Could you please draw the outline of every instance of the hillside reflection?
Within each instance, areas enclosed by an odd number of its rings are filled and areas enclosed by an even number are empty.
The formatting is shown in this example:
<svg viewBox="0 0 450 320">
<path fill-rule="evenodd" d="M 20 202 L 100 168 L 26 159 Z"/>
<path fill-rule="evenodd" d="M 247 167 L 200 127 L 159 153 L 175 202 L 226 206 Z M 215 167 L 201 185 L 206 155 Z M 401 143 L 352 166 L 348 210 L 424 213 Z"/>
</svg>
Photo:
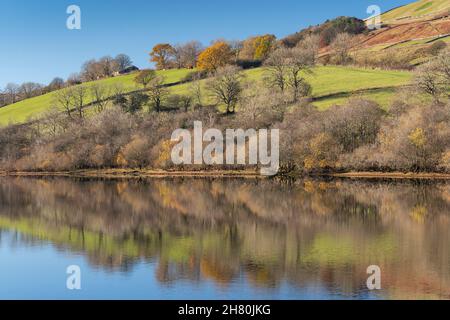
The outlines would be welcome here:
<svg viewBox="0 0 450 320">
<path fill-rule="evenodd" d="M 300 287 L 313 284 L 351 297 L 365 291 L 366 269 L 369 265 L 379 265 L 383 273 L 383 298 L 450 298 L 450 184 L 417 182 L 385 183 L 346 181 L 319 182 L 303 181 L 290 184 L 270 181 L 186 179 L 141 181 L 81 180 L 57 178 L 38 179 L 24 178 L 0 178 L 0 231 L 17 232 L 30 243 L 50 242 L 62 250 L 84 254 L 94 266 L 111 271 L 130 272 L 136 262 L 144 260 L 155 262 L 158 266 L 155 276 L 163 284 L 174 284 L 181 280 L 199 282 L 208 279 L 225 288 L 235 281 L 244 279 L 257 288 L 277 288 L 284 282 Z"/>
</svg>

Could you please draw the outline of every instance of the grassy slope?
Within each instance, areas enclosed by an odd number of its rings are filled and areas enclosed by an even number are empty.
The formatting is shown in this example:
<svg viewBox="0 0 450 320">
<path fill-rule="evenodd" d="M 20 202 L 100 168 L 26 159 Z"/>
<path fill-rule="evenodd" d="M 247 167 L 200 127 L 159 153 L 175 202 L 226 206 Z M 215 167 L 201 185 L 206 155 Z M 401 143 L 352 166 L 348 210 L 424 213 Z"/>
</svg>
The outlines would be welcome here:
<svg viewBox="0 0 450 320">
<path fill-rule="evenodd" d="M 360 96 L 375 100 L 384 106 L 388 105 L 392 96 L 396 91 L 391 88 L 408 84 L 411 78 L 411 74 L 407 72 L 397 71 L 391 71 L 371 70 L 348 67 L 326 66 L 316 67 L 313 75 L 308 75 L 307 77 L 313 88 L 313 96 L 316 100 L 315 105 L 322 109 L 326 108 L 336 103 L 342 103 L 351 96 L 355 91 Z M 248 80 L 252 80 L 261 81 L 265 69 L 261 68 L 245 71 Z M 172 92 L 178 94 L 187 94 L 189 90 L 189 83 L 172 87 Z M 359 93 L 360 90 L 372 89 L 375 88 L 386 88 L 373 92 L 363 93 Z"/>
<path fill-rule="evenodd" d="M 411 75 L 407 72 L 371 70 L 348 67 L 324 66 L 315 68 L 313 75 L 307 75 L 308 81 L 313 85 L 313 95 L 316 100 L 315 105 L 322 109 L 326 108 L 336 103 L 342 103 L 356 92 L 360 96 L 377 101 L 384 106 L 388 105 L 391 97 L 395 91 L 392 87 L 402 86 L 409 82 Z M 4 108 L 0 109 L 0 125 L 5 125 L 12 122 L 17 123 L 23 122 L 32 116 L 34 117 L 48 110 L 51 106 L 54 93 L 41 96 L 26 100 Z M 119 77 L 96 81 L 99 83 L 112 85 L 116 84 L 120 84 L 129 91 L 136 89 L 133 79 L 136 75 L 128 75 Z M 160 72 L 166 77 L 166 83 L 174 83 L 180 80 L 190 72 L 189 70 L 169 70 Z M 246 79 L 254 81 L 262 81 L 264 69 L 259 68 L 245 71 Z M 189 94 L 189 84 L 182 84 L 171 88 L 172 93 L 179 94 Z M 386 88 L 381 90 L 366 92 L 359 92 L 372 88 Z M 93 83 L 86 83 L 85 86 L 91 86 Z M 204 87 L 205 81 L 202 84 Z"/>
<path fill-rule="evenodd" d="M 443 41 L 447 43 L 450 43 L 450 36 L 445 36 L 447 37 L 436 37 L 432 39 L 429 39 L 413 40 L 397 44 L 393 46 L 390 46 L 390 48 L 400 48 L 410 46 L 421 46 L 434 43 L 434 42 L 439 41 Z"/>
<path fill-rule="evenodd" d="M 0 109 L 0 125 L 5 125 L 9 123 L 19 123 L 25 121 L 31 117 L 37 116 L 48 110 L 51 106 L 55 93 L 51 93 L 25 100 L 9 106 Z M 82 85 L 89 87 L 96 83 L 114 86 L 119 84 L 127 91 L 132 91 L 138 89 L 134 81 L 135 74 L 128 75 L 105 79 L 93 82 L 86 83 Z M 175 70 L 159 71 L 159 73 L 165 77 L 166 83 L 174 83 L 183 79 L 191 71 L 186 69 L 179 70 Z M 88 103 L 93 100 L 89 97 L 87 100 Z"/>
<path fill-rule="evenodd" d="M 441 12 L 446 9 L 450 9 L 450 1 L 446 0 L 420 0 L 410 4 L 400 7 L 385 13 L 382 16 L 382 22 L 391 22 L 405 17 L 416 18 L 422 16 Z"/>
</svg>

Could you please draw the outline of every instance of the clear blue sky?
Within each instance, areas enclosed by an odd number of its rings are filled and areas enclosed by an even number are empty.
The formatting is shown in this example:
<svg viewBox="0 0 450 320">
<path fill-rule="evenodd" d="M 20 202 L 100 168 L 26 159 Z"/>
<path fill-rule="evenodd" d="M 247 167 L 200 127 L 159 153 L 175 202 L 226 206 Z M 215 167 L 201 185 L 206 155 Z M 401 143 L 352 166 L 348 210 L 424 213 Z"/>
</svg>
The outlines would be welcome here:
<svg viewBox="0 0 450 320">
<path fill-rule="evenodd" d="M 252 35 L 271 33 L 280 38 L 310 25 L 320 23 L 327 19 L 342 15 L 365 18 L 367 5 L 378 4 L 383 11 L 402 4 L 412 2 L 412 0 L 313 0 L 228 0 L 224 1 L 208 0 L 75 0 L 1 0 L 0 9 L 0 89 L 10 82 L 21 83 L 27 81 L 47 83 L 55 76 L 66 78 L 70 73 L 77 72 L 84 61 L 106 55 L 115 55 L 122 52 L 128 54 L 139 68 L 149 67 L 148 53 L 155 44 L 161 42 L 177 43 L 196 39 L 206 45 L 216 38 L 243 39 Z M 82 15 L 82 30 L 67 30 L 66 25 L 67 16 L 66 9 L 71 3 L 81 7 Z"/>
</svg>

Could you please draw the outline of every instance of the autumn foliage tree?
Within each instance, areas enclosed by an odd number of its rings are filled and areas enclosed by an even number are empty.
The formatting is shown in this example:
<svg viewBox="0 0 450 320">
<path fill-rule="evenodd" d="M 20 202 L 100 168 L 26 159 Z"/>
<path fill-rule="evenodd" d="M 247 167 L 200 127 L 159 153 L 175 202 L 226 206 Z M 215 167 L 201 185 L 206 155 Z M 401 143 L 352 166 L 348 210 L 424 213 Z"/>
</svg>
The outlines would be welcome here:
<svg viewBox="0 0 450 320">
<path fill-rule="evenodd" d="M 197 66 L 201 70 L 212 71 L 216 71 L 217 69 L 225 66 L 229 63 L 232 58 L 233 54 L 230 45 L 225 42 L 221 41 L 222 42 L 217 42 L 203 51 L 199 56 Z"/>
<path fill-rule="evenodd" d="M 151 53 L 150 54 L 151 58 L 151 62 L 157 63 L 156 64 L 157 69 L 162 70 L 170 68 L 172 65 L 173 60 L 175 53 L 175 49 L 169 44 L 158 44 L 153 48 Z"/>
<path fill-rule="evenodd" d="M 276 36 L 272 35 L 267 34 L 267 35 L 253 37 L 249 38 L 243 42 L 243 47 L 240 53 L 239 58 L 245 60 L 257 60 L 262 61 L 266 60 L 271 52 L 275 49 L 276 45 Z"/>
<path fill-rule="evenodd" d="M 275 47 L 276 39 L 277 38 L 273 35 L 263 35 L 265 36 L 256 37 L 254 43 L 254 59 L 257 60 L 265 60 Z"/>
</svg>

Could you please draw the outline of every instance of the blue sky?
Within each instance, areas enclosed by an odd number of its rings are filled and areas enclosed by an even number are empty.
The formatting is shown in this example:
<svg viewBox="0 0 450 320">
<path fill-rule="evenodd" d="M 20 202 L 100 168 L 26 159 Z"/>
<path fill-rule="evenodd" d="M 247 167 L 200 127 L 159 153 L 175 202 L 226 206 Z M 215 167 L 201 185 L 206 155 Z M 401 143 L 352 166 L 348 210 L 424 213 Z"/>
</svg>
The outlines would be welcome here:
<svg viewBox="0 0 450 320">
<path fill-rule="evenodd" d="M 0 89 L 10 82 L 21 83 L 27 81 L 47 83 L 56 76 L 66 78 L 69 74 L 79 71 L 81 64 L 88 59 L 121 53 L 129 54 L 136 65 L 142 68 L 150 66 L 148 53 L 155 44 L 161 42 L 178 43 L 196 39 L 206 45 L 216 38 L 243 39 L 252 35 L 271 33 L 279 37 L 290 34 L 307 26 L 320 23 L 327 19 L 342 15 L 353 16 L 363 18 L 367 17 L 366 10 L 369 5 L 376 4 L 384 11 L 396 6 L 411 2 L 413 0 L 317 0 L 313 1 L 295 0 L 228 0 L 224 1 L 210 0 L 102 0 L 1 0 L 0 7 Z M 82 30 L 70 30 L 66 29 L 67 7 L 73 4 L 80 6 L 82 13 Z"/>
</svg>

